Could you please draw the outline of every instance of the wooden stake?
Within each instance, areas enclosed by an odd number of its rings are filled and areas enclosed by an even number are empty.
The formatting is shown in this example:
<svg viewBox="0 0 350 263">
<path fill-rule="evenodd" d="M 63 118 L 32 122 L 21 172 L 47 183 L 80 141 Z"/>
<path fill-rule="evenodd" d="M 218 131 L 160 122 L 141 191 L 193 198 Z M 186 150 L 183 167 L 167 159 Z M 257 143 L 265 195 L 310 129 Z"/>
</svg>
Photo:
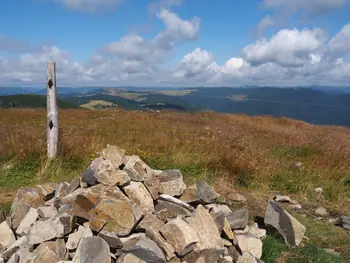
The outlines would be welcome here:
<svg viewBox="0 0 350 263">
<path fill-rule="evenodd" d="M 56 87 L 56 67 L 55 62 L 49 62 L 47 68 L 47 149 L 48 159 L 52 159 L 56 157 L 58 141 L 59 132 L 58 113 L 57 101 L 56 96 L 57 96 Z"/>
</svg>

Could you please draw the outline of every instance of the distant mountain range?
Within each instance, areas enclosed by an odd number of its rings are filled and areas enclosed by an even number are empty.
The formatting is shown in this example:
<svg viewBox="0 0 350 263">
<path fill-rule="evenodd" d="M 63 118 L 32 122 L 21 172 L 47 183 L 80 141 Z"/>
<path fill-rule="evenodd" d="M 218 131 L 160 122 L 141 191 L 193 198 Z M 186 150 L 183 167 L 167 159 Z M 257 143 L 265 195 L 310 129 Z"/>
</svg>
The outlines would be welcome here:
<svg viewBox="0 0 350 263">
<path fill-rule="evenodd" d="M 149 87 L 137 88 L 133 87 L 113 88 L 100 88 L 96 87 L 78 88 L 72 88 L 68 87 L 58 88 L 58 96 L 64 108 L 80 106 L 91 109 L 113 108 L 120 107 L 136 110 L 157 110 L 168 109 L 184 111 L 193 111 L 210 110 L 218 112 L 237 113 L 243 113 L 249 115 L 270 115 L 278 117 L 287 117 L 301 120 L 316 124 L 320 124 L 350 126 L 350 88 L 318 87 L 299 88 L 252 87 L 232 88 L 219 87 L 203 88 L 155 88 Z M 36 94 L 41 96 L 28 98 L 28 103 L 25 103 L 26 97 L 21 96 L 21 107 L 29 107 L 33 104 L 45 107 L 46 99 L 46 89 L 24 88 L 0 88 L 0 95 Z M 35 103 L 34 100 L 40 100 L 40 103 Z M 5 97 L 0 97 L 3 102 Z"/>
</svg>

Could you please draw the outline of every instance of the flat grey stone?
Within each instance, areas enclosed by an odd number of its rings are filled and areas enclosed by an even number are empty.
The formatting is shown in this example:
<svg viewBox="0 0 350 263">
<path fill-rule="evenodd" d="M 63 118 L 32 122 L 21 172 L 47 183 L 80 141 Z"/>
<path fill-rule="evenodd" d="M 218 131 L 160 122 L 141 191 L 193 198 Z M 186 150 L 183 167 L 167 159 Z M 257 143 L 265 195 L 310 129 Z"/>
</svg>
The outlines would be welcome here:
<svg viewBox="0 0 350 263">
<path fill-rule="evenodd" d="M 291 215 L 277 204 L 277 203 L 270 201 L 267 207 L 264 220 L 265 224 L 270 225 L 276 229 L 284 239 L 286 243 L 292 246 L 298 246 L 301 242 L 303 238 L 306 231 L 306 228 Z"/>
<path fill-rule="evenodd" d="M 233 230 L 239 229 L 243 229 L 247 226 L 249 217 L 249 213 L 248 209 L 242 208 L 244 209 L 237 210 L 228 214 L 226 217 L 228 221 L 230 224 L 231 229 L 235 229 Z"/>
<path fill-rule="evenodd" d="M 198 196 L 203 203 L 207 204 L 214 203 L 218 197 L 219 195 L 215 192 L 214 188 L 209 185 L 208 183 L 201 179 L 196 183 L 197 191 Z"/>
<path fill-rule="evenodd" d="M 96 236 L 92 236 L 94 237 L 88 237 L 81 240 L 82 244 L 79 252 L 80 254 L 80 261 L 78 262 L 91 263 L 95 263 L 97 262 L 102 263 L 109 263 L 111 262 L 110 251 L 109 247 L 106 241 L 102 239 L 103 238 Z"/>
<path fill-rule="evenodd" d="M 179 216 L 183 218 L 191 216 L 193 214 L 188 209 L 183 206 L 172 202 L 160 200 L 158 200 L 158 202 L 156 206 L 155 207 L 155 215 L 164 222 L 166 222 L 171 219 L 173 219 Z"/>
<path fill-rule="evenodd" d="M 159 248 L 155 242 L 150 239 L 149 238 L 140 236 L 135 238 L 131 239 L 123 244 L 122 252 L 127 253 L 131 253 L 138 257 L 139 258 L 149 263 L 165 263 L 166 261 L 163 251 Z"/>
<path fill-rule="evenodd" d="M 26 234 L 31 226 L 36 222 L 39 216 L 37 209 L 31 207 L 27 214 L 22 221 L 18 227 L 16 231 L 16 234 L 22 236 Z"/>
<path fill-rule="evenodd" d="M 241 235 L 236 235 L 237 243 L 238 241 L 238 246 L 243 253 L 246 252 L 248 252 L 257 258 L 261 258 L 262 254 L 262 247 L 263 245 L 260 239 L 254 235 L 248 234 L 245 234 Z"/>
<path fill-rule="evenodd" d="M 44 207 L 39 207 L 37 211 L 40 217 L 45 220 L 48 219 L 55 217 L 57 214 L 57 209 L 55 207 L 51 206 L 42 206 Z"/>
<path fill-rule="evenodd" d="M 29 240 L 27 236 L 23 236 L 18 239 L 9 247 L 2 253 L 2 257 L 6 260 L 10 258 L 19 248 L 24 246 L 28 244 Z"/>
<path fill-rule="evenodd" d="M 109 247 L 114 248 L 121 248 L 123 245 L 122 241 L 120 239 L 115 233 L 111 232 L 108 232 L 103 230 L 97 235 L 99 236 L 105 240 L 108 243 Z"/>
</svg>

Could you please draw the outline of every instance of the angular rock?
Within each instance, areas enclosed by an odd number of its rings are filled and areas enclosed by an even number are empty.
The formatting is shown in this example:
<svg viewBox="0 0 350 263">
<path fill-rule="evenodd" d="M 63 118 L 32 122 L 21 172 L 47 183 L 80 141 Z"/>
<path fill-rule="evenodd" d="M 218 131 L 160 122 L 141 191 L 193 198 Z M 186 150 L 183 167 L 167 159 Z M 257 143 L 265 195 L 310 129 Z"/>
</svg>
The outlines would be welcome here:
<svg viewBox="0 0 350 263">
<path fill-rule="evenodd" d="M 130 177 L 129 177 L 127 172 L 119 169 L 120 163 L 116 164 L 109 160 L 103 160 L 98 167 L 97 172 L 95 176 L 98 182 L 105 185 L 114 186 L 114 185 L 123 186 L 129 183 L 130 181 Z"/>
<path fill-rule="evenodd" d="M 222 242 L 225 247 L 229 247 L 233 245 L 232 242 L 224 238 L 221 238 Z"/>
<path fill-rule="evenodd" d="M 234 262 L 237 262 L 238 259 L 241 255 L 239 251 L 237 250 L 235 246 L 231 246 L 227 248 L 228 254 L 233 258 Z"/>
<path fill-rule="evenodd" d="M 158 200 L 158 202 L 156 206 L 155 207 L 156 216 L 162 220 L 163 222 L 167 222 L 169 219 L 173 219 L 179 216 L 183 218 L 193 215 L 192 214 L 187 208 L 185 208 L 182 206 L 172 202 L 160 200 Z"/>
<path fill-rule="evenodd" d="M 325 208 L 323 207 L 318 207 L 315 211 L 315 215 L 319 216 L 324 217 L 328 216 L 329 214 Z"/>
<path fill-rule="evenodd" d="M 197 188 L 196 185 L 192 185 L 188 187 L 184 190 L 184 191 L 180 198 L 180 200 L 181 200 L 189 204 L 195 204 L 200 203 L 200 199 L 197 192 Z"/>
<path fill-rule="evenodd" d="M 228 214 L 226 217 L 228 221 L 230 224 L 231 229 L 235 229 L 233 230 L 239 229 L 243 229 L 247 226 L 249 217 L 249 212 L 247 209 L 243 208 L 244 209 L 237 210 Z"/>
<path fill-rule="evenodd" d="M 124 169 L 132 180 L 138 182 L 142 182 L 146 180 L 148 178 L 154 177 L 155 175 L 154 171 L 146 164 L 141 160 L 139 156 L 133 155 L 135 156 L 129 156 L 128 160 L 125 162 L 125 166 Z"/>
<path fill-rule="evenodd" d="M 19 261 L 19 256 L 17 254 L 13 254 L 7 262 L 8 263 L 18 263 Z"/>
<path fill-rule="evenodd" d="M 130 253 L 128 254 L 123 254 L 119 257 L 118 258 L 116 262 L 117 263 L 147 263 L 147 262 Z"/>
<path fill-rule="evenodd" d="M 91 162 L 90 166 L 83 172 L 81 179 L 81 181 L 89 186 L 92 186 L 97 184 L 96 174 L 97 172 L 98 167 L 103 160 L 103 157 L 99 157 Z"/>
<path fill-rule="evenodd" d="M 55 217 L 57 214 L 57 209 L 55 207 L 49 206 L 42 206 L 44 207 L 39 207 L 37 210 L 38 214 L 41 218 L 45 220 L 48 219 Z"/>
<path fill-rule="evenodd" d="M 200 241 L 199 243 L 201 249 L 213 249 L 218 252 L 219 252 L 219 256 L 223 253 L 224 245 L 221 239 L 219 231 L 213 219 L 207 210 L 201 205 L 196 208 L 194 216 L 188 219 L 189 224 L 195 231 Z M 214 262 L 219 258 L 211 258 L 212 262 Z"/>
<path fill-rule="evenodd" d="M 82 194 L 83 195 L 89 199 L 95 206 L 102 200 L 108 199 L 109 200 L 119 200 L 130 201 L 130 200 L 118 187 L 114 186 L 106 186 L 99 184 L 97 185 L 96 185 L 86 189 Z"/>
<path fill-rule="evenodd" d="M 250 253 L 257 258 L 259 258 L 260 259 L 262 255 L 262 243 L 260 239 L 254 235 L 246 234 L 244 235 L 236 235 L 237 243 L 238 241 L 238 246 L 243 253 L 245 252 L 249 252 Z"/>
<path fill-rule="evenodd" d="M 145 178 L 144 184 L 148 190 L 154 200 L 157 200 L 159 196 L 159 186 L 160 182 L 158 176 L 153 173 L 154 174 L 148 174 L 146 180 Z M 135 181 L 134 179 L 133 181 Z"/>
<path fill-rule="evenodd" d="M 29 211 L 22 221 L 18 227 L 16 231 L 16 234 L 22 236 L 26 234 L 31 226 L 35 223 L 39 216 L 37 209 L 31 207 Z"/>
<path fill-rule="evenodd" d="M 10 258 L 14 253 L 16 253 L 20 247 L 24 247 L 23 246 L 28 244 L 29 240 L 27 236 L 22 236 L 24 237 L 21 237 L 17 240 L 9 247 L 2 253 L 2 257 L 6 260 Z"/>
<path fill-rule="evenodd" d="M 21 246 L 16 252 L 19 258 L 19 263 L 22 263 L 26 261 L 32 257 L 35 256 L 31 251 L 32 250 L 32 246 L 28 245 L 23 245 L 25 246 Z"/>
<path fill-rule="evenodd" d="M 285 196 L 277 194 L 274 199 L 276 202 L 280 202 L 291 203 L 292 201 L 290 197 L 289 196 Z"/>
<path fill-rule="evenodd" d="M 166 194 L 172 196 L 181 196 L 183 192 L 186 188 L 186 186 L 183 180 L 183 176 L 180 170 L 167 170 L 160 174 L 159 177 L 160 184 L 159 187 L 159 192 L 162 194 Z"/>
<path fill-rule="evenodd" d="M 125 154 L 125 150 L 119 147 L 107 144 L 107 145 L 102 151 L 102 155 L 105 160 L 114 161 L 114 162 L 123 163 L 123 158 Z"/>
<path fill-rule="evenodd" d="M 265 215 L 264 223 L 273 227 L 277 230 L 284 239 L 287 244 L 294 246 L 298 246 L 301 242 L 304 236 L 306 230 L 305 226 L 300 223 L 291 215 L 277 204 L 277 203 L 270 201 L 268 204 Z"/>
<path fill-rule="evenodd" d="M 212 187 L 203 180 L 202 179 L 198 181 L 197 181 L 196 185 L 197 189 L 197 194 L 201 201 L 206 204 L 214 203 L 215 201 L 219 196 Z"/>
<path fill-rule="evenodd" d="M 0 246 L 4 248 L 5 249 L 9 248 L 16 240 L 15 236 L 13 232 L 6 221 L 5 221 L 0 224 Z"/>
<path fill-rule="evenodd" d="M 140 223 L 139 224 L 140 227 L 146 230 L 146 236 L 152 240 L 163 250 L 166 257 L 167 261 L 175 257 L 175 251 L 173 247 L 168 243 L 160 233 L 161 229 L 164 227 L 164 223 L 151 213 L 147 213 Z"/>
<path fill-rule="evenodd" d="M 153 212 L 154 212 L 153 198 L 152 197 L 146 188 L 142 183 L 138 182 L 129 182 L 131 183 L 127 186 L 123 188 L 129 198 L 137 205 L 139 206 L 144 213 Z"/>
<path fill-rule="evenodd" d="M 38 188 L 20 188 L 17 192 L 16 196 L 12 204 L 11 209 L 11 215 L 10 215 L 12 226 L 13 229 L 17 229 L 17 228 L 22 221 L 23 219 L 26 215 L 31 207 L 33 208 L 37 208 L 44 205 L 45 203 L 43 196 Z"/>
<path fill-rule="evenodd" d="M 200 247 L 196 248 L 190 252 L 182 258 L 183 262 L 190 263 L 206 263 L 217 262 L 217 261 L 222 255 L 225 250 L 225 249 L 220 250 L 216 249 L 200 249 Z"/>
<path fill-rule="evenodd" d="M 171 245 L 175 250 L 178 255 L 182 256 L 194 249 L 199 239 L 194 229 L 189 226 L 186 222 L 179 218 L 177 218 L 170 221 L 162 227 L 160 231 L 163 236 Z"/>
<path fill-rule="evenodd" d="M 348 216 L 341 216 L 340 219 L 340 226 L 345 229 L 348 230 L 350 230 L 350 217 Z"/>
<path fill-rule="evenodd" d="M 68 236 L 68 239 L 65 245 L 68 250 L 72 250 L 77 248 L 80 240 L 82 238 L 84 231 L 84 227 L 79 226 L 78 230 L 76 232 L 72 233 Z"/>
<path fill-rule="evenodd" d="M 58 261 L 63 260 L 65 259 L 66 251 L 65 244 L 63 240 L 62 239 L 58 239 L 58 240 L 50 242 L 46 242 L 39 245 L 33 252 L 33 253 L 36 257 L 31 261 L 29 262 L 38 263 L 55 263 Z"/>
<path fill-rule="evenodd" d="M 74 262 L 89 263 L 93 263 L 97 262 L 102 263 L 110 263 L 111 261 L 109 246 L 108 246 L 107 242 L 100 237 L 96 236 L 92 236 L 94 237 L 88 237 L 81 240 L 80 250 L 75 253 L 79 253 L 79 255 L 72 261 Z"/>
<path fill-rule="evenodd" d="M 224 222 L 224 226 L 222 230 L 222 232 L 223 236 L 229 240 L 234 240 L 235 238 L 235 236 L 231 229 L 230 225 L 226 217 L 225 216 Z"/>
<path fill-rule="evenodd" d="M 238 258 L 237 263 L 258 263 L 255 257 L 251 254 L 246 252 L 247 253 L 243 253 L 243 255 Z"/>
<path fill-rule="evenodd" d="M 91 216 L 93 216 L 94 213 L 90 213 L 90 212 L 95 206 L 87 197 L 81 194 L 78 194 L 73 202 L 71 207 L 67 212 L 72 215 L 75 216 L 86 219 L 86 220 L 90 220 Z"/>
<path fill-rule="evenodd" d="M 215 212 L 211 212 L 210 214 L 212 217 L 219 231 L 219 233 L 221 233 L 224 227 L 225 221 L 226 220 L 227 222 L 227 220 L 223 212 L 221 211 L 213 211 Z"/>
<path fill-rule="evenodd" d="M 39 244 L 50 240 L 55 238 L 59 238 L 63 237 L 72 231 L 73 225 L 73 216 L 66 214 L 65 214 L 53 219 L 49 219 L 45 221 L 37 221 L 30 227 L 28 232 L 29 244 Z"/>
<path fill-rule="evenodd" d="M 159 200 L 161 200 L 173 203 L 182 207 L 192 212 L 193 210 L 194 212 L 194 208 L 190 205 L 174 197 L 164 194 L 163 194 L 159 196 Z"/>
<path fill-rule="evenodd" d="M 259 238 L 262 238 L 266 236 L 266 231 L 265 229 L 261 229 L 259 228 L 257 223 L 255 223 L 255 224 L 251 226 L 247 226 L 244 230 L 239 230 L 233 231 L 237 234 L 244 234 L 248 233 L 255 236 Z"/>
<path fill-rule="evenodd" d="M 73 192 L 80 187 L 80 178 L 78 177 L 74 178 L 69 184 L 69 186 L 66 191 L 66 194 L 69 194 Z"/>
<path fill-rule="evenodd" d="M 109 247 L 114 248 L 122 248 L 123 244 L 122 242 L 116 234 L 112 232 L 108 232 L 103 230 L 97 235 L 99 236 L 105 240 L 109 246 Z"/>
<path fill-rule="evenodd" d="M 209 209 L 210 213 L 220 213 L 220 212 L 224 214 L 224 216 L 226 216 L 231 213 L 232 213 L 232 210 L 226 205 L 221 205 L 213 204 L 209 204 L 211 205 L 207 205 L 205 206 Z"/>
<path fill-rule="evenodd" d="M 56 189 L 57 189 L 58 185 L 59 184 L 53 183 L 48 183 L 41 185 L 37 185 L 37 187 L 39 190 L 45 201 L 46 201 L 54 197 Z"/>
<path fill-rule="evenodd" d="M 138 257 L 139 258 L 149 263 L 165 263 L 166 261 L 163 251 L 159 248 L 155 242 L 150 239 L 149 238 L 140 236 L 141 237 L 136 237 L 130 240 L 123 244 L 122 252 L 127 253 L 131 253 Z"/>
<path fill-rule="evenodd" d="M 115 232 L 119 236 L 126 236 L 130 234 L 132 230 L 139 221 L 143 215 L 143 214 L 139 207 L 130 201 L 118 200 L 112 200 L 104 199 L 99 202 L 95 209 L 96 214 L 97 215 L 90 219 L 91 229 L 98 232 L 102 229 L 108 232 Z"/>
</svg>

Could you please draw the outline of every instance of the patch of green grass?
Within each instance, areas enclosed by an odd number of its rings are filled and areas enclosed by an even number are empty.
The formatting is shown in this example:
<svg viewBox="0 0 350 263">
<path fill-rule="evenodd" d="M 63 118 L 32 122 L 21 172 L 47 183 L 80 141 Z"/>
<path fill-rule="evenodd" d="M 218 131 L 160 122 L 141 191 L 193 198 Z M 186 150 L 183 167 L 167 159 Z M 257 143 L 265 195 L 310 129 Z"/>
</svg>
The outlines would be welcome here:
<svg viewBox="0 0 350 263">
<path fill-rule="evenodd" d="M 331 254 L 322 249 L 318 248 L 315 244 L 311 244 L 313 245 L 306 246 L 302 248 L 297 248 L 292 250 L 292 251 L 288 256 L 286 262 L 287 263 L 344 263 L 349 262 L 348 260 L 342 257 Z"/>
<path fill-rule="evenodd" d="M 278 260 L 283 252 L 287 250 L 288 248 L 281 239 L 272 236 L 268 236 L 263 239 L 263 249 L 262 260 L 267 263 L 278 263 Z"/>
<path fill-rule="evenodd" d="M 272 176 L 270 180 L 270 189 L 275 190 L 282 190 L 288 193 L 298 193 L 307 190 L 308 185 L 308 181 L 306 180 L 310 179 L 303 174 L 303 173 L 291 171 L 287 171 L 283 172 L 277 173 L 273 175 Z"/>
<path fill-rule="evenodd" d="M 315 244 L 323 248 L 330 248 L 334 249 L 339 252 L 344 256 L 350 258 L 350 236 L 348 232 L 341 228 L 337 227 L 326 221 L 317 220 L 309 217 L 303 217 L 291 211 L 289 211 L 294 217 L 306 227 L 306 236 L 310 239 L 309 244 Z"/>
<path fill-rule="evenodd" d="M 0 171 L 2 175 L 0 177 L 0 187 L 11 188 L 17 188 L 22 186 L 31 184 L 37 172 L 40 165 L 40 156 L 34 153 L 29 155 L 24 159 L 19 159 L 16 163 L 12 164 L 9 168 L 2 166 Z"/>
<path fill-rule="evenodd" d="M 9 216 L 11 211 L 11 203 L 6 203 L 4 204 L 0 204 L 0 214 L 4 213 L 6 215 L 4 216 Z"/>
<path fill-rule="evenodd" d="M 299 158 L 306 158 L 314 154 L 320 153 L 319 152 L 319 150 L 313 148 L 303 147 L 290 146 L 280 145 L 276 145 L 271 150 L 273 155 L 277 157 Z"/>
</svg>

